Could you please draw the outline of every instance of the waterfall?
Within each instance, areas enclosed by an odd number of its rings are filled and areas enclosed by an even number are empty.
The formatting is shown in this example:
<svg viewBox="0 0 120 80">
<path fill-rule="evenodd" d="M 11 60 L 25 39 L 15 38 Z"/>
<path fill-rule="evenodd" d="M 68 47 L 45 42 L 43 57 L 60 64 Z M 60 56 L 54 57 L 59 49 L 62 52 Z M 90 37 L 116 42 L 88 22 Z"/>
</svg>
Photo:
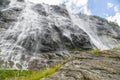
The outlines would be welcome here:
<svg viewBox="0 0 120 80">
<path fill-rule="evenodd" d="M 6 63 L 1 66 L 10 69 L 20 69 L 17 67 L 21 67 L 23 69 L 27 69 L 30 61 L 34 60 L 35 59 L 39 59 L 41 58 L 35 54 L 39 54 L 43 51 L 58 51 L 62 54 L 64 54 L 60 51 L 65 51 L 69 48 L 82 48 L 86 47 L 91 48 L 91 44 L 93 44 L 92 48 L 93 47 L 102 50 L 106 50 L 118 44 L 118 40 L 108 37 L 106 34 L 98 35 L 99 30 L 98 32 L 95 22 L 94 25 L 89 18 L 90 17 L 85 18 L 87 19 L 85 20 L 78 15 L 72 14 L 70 10 L 67 11 L 62 5 L 62 7 L 44 4 L 37 3 L 36 0 L 11 0 L 10 4 L 6 8 L 1 10 L 3 13 L 7 11 L 12 13 L 12 10 L 15 10 L 15 14 L 20 14 L 15 17 L 15 21 L 11 24 L 10 24 L 8 29 L 1 32 L 0 37 L 0 61 L 4 61 L 2 62 Z M 110 32 L 114 34 L 117 34 L 115 30 L 111 29 L 110 28 Z M 16 12 L 19 11 L 19 13 Z"/>
<path fill-rule="evenodd" d="M 24 50 L 21 46 L 21 45 L 25 44 L 25 46 L 29 46 L 29 44 L 25 43 L 22 42 L 26 39 L 27 36 L 32 35 L 33 39 L 37 41 L 38 40 L 36 36 L 40 34 L 41 34 L 42 27 L 39 27 L 40 23 L 38 19 L 40 19 L 40 16 L 32 10 L 31 9 L 32 6 L 34 6 L 34 4 L 30 3 L 29 0 L 26 0 L 25 3 L 17 2 L 17 0 L 11 0 L 11 3 L 9 4 L 9 8 L 7 8 L 1 11 L 4 11 L 11 8 L 16 7 L 20 7 L 20 4 L 24 4 L 24 8 L 21 13 L 19 17 L 17 18 L 18 20 L 15 24 L 10 26 L 10 28 L 6 31 L 4 35 L 1 39 L 0 43 L 1 43 L 0 47 L 2 50 L 0 58 L 1 56 L 1 60 L 3 60 L 9 64 L 9 58 L 12 57 L 11 60 L 12 62 L 13 60 L 14 64 L 13 68 L 16 69 L 17 69 L 16 64 L 18 64 L 22 65 L 22 68 L 25 69 L 26 69 L 28 65 L 27 66 L 28 62 L 24 61 L 22 62 L 19 60 L 23 57 L 21 55 L 23 54 L 20 54 L 25 52 L 20 51 L 21 50 L 25 51 Z M 20 52 L 15 52 L 18 54 L 15 54 L 14 49 L 18 49 L 16 48 L 20 49 L 19 51 Z M 35 47 L 36 50 L 37 48 L 38 44 L 40 48 L 40 46 L 38 41 Z M 8 40 L 7 38 L 12 38 Z M 28 40 L 30 39 L 26 40 L 26 43 Z M 34 31 L 37 30 L 37 32 Z M 8 68 L 10 67 L 8 66 L 7 66 Z M 21 7 L 23 7 L 22 5 Z M 3 57 L 4 56 L 6 57 Z"/>
<path fill-rule="evenodd" d="M 105 35 L 101 35 L 103 36 L 98 35 L 98 32 L 96 26 L 93 25 L 92 27 L 89 20 L 89 17 L 87 17 L 87 20 L 84 20 L 79 17 L 79 15 L 74 15 L 70 13 L 70 16 L 74 24 L 75 24 L 89 35 L 91 43 L 93 44 L 93 48 L 94 47 L 101 50 L 107 50 L 113 47 L 114 47 L 114 46 L 119 44 L 120 43 L 116 40 L 108 39 L 110 38 Z M 112 33 L 115 33 L 114 29 L 113 31 L 112 29 Z"/>
<path fill-rule="evenodd" d="M 89 35 L 90 38 L 92 43 L 96 46 L 94 47 L 98 47 L 97 48 L 102 50 L 109 49 L 109 47 L 102 43 L 102 42 L 99 37 L 94 31 L 94 30 L 91 29 L 88 23 L 87 23 L 81 19 L 80 20 L 79 15 L 74 15 L 70 14 L 71 18 L 73 22 L 74 23 L 78 26 Z"/>
<path fill-rule="evenodd" d="M 0 61 L 2 61 L 6 64 L 1 65 L 5 68 L 12 69 L 19 69 L 20 66 L 23 69 L 27 69 L 30 61 L 34 60 L 35 59 L 42 59 L 36 55 L 37 53 L 39 54 L 41 49 L 46 48 L 45 50 L 48 48 L 43 46 L 47 44 L 49 46 L 50 44 L 51 49 L 50 50 L 56 50 L 58 47 L 58 50 L 62 50 L 65 49 L 65 48 L 62 43 L 62 41 L 60 41 L 60 37 L 58 37 L 62 34 L 57 34 L 59 33 L 55 31 L 58 30 L 59 32 L 59 29 L 54 25 L 60 26 L 60 20 L 62 24 L 62 20 L 60 19 L 55 19 L 59 17 L 59 16 L 54 17 L 51 13 L 50 10 L 49 6 L 45 4 L 38 4 L 32 0 L 25 0 L 21 1 L 15 0 L 11 0 L 11 2 L 7 8 L 2 10 L 2 12 L 4 12 L 8 10 L 11 10 L 15 8 L 19 8 L 23 10 L 20 12 L 16 22 L 13 23 L 15 24 L 10 25 L 10 26 L 7 30 L 3 32 L 0 41 L 0 50 L 1 48 L 0 55 Z M 46 14 L 47 13 L 51 14 L 51 15 L 47 17 L 45 16 Z M 42 12 L 39 12 L 39 8 L 43 10 L 43 14 Z M 39 7 L 37 12 L 36 8 L 37 6 Z M 65 36 L 69 36 L 68 34 Z M 54 27 L 56 30 L 53 29 Z M 62 54 L 64 53 L 59 52 Z M 70 31 L 66 32 L 69 33 L 69 32 Z M 49 34 L 50 35 L 50 39 L 49 36 Z M 43 42 L 40 41 L 42 40 Z M 66 50 L 65 52 L 67 53 Z M 12 68 L 11 66 L 12 63 Z M 45 11 L 46 13 L 44 13 Z M 48 37 L 46 37 L 47 35 Z M 44 38 L 44 42 L 43 40 Z M 47 49 L 49 50 L 49 48 Z M 47 22 L 48 21 L 50 22 Z M 49 44 L 48 43 L 49 41 Z M 53 49 L 52 48 L 53 46 Z M 55 46 L 55 49 L 54 48 Z M 25 59 L 27 60 L 24 60 Z"/>
</svg>

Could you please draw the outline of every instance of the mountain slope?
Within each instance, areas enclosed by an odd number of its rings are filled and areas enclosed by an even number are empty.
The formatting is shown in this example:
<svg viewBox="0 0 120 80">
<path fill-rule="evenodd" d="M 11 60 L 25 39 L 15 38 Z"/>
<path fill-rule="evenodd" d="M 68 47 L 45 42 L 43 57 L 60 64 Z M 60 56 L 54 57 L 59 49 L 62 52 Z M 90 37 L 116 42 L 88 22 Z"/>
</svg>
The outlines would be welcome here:
<svg viewBox="0 0 120 80">
<path fill-rule="evenodd" d="M 33 3 L 29 0 L 11 0 L 9 4 L 9 1 L 8 2 L 4 1 L 1 2 L 2 5 L 0 7 L 1 11 L 0 12 L 0 52 L 1 67 L 4 67 L 10 69 L 17 69 L 22 68 L 20 69 L 25 69 L 29 68 L 29 64 L 33 61 L 37 59 L 41 62 L 42 55 L 47 53 L 57 52 L 61 55 L 67 54 L 69 50 L 76 49 L 91 49 L 95 48 L 103 50 L 105 49 L 109 49 L 119 44 L 119 39 L 120 41 L 119 34 L 120 28 L 118 25 L 111 23 L 104 19 L 97 17 L 93 16 L 89 16 L 82 14 L 73 14 L 68 11 L 64 5 L 59 5 L 61 6 L 42 4 Z M 9 64 L 13 63 L 12 66 Z"/>
</svg>

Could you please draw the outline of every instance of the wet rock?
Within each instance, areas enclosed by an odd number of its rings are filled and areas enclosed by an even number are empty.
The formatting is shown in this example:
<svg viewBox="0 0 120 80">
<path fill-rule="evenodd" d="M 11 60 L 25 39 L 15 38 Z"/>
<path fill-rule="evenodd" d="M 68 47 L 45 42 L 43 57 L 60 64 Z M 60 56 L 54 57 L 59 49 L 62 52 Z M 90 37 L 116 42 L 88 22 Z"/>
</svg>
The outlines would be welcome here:
<svg viewBox="0 0 120 80">
<path fill-rule="evenodd" d="M 38 52 L 38 53 L 42 52 L 57 51 L 61 50 L 78 48 L 85 49 L 90 49 L 92 48 L 94 43 L 92 43 L 92 42 L 89 35 L 77 25 L 73 23 L 67 10 L 65 7 L 66 6 L 59 6 L 43 4 L 36 4 L 30 7 L 33 14 L 35 11 L 36 15 L 38 15 L 37 20 L 35 20 L 39 26 L 39 28 L 35 26 L 34 25 L 34 29 L 32 28 L 26 33 L 24 39 L 19 40 L 18 45 L 19 45 L 24 48 L 28 51 L 34 52 Z M 118 42 L 119 40 L 119 36 L 116 36 L 116 34 L 119 35 L 118 33 L 120 30 L 117 25 L 112 25 L 106 20 L 105 19 L 93 16 L 89 16 L 81 14 L 79 16 L 80 19 L 84 20 L 84 22 L 89 23 L 91 29 L 92 27 L 94 32 L 96 32 L 95 34 L 99 36 L 107 46 L 109 46 L 108 42 L 104 40 L 105 39 L 109 37 L 111 43 L 112 41 L 114 42 L 110 44 L 114 44 L 115 41 L 116 43 L 116 38 Z M 24 2 L 22 1 L 23 3 L 19 3 L 20 6 L 24 6 L 24 7 L 14 7 L 0 13 L 2 14 L 0 18 L 0 28 L 4 28 L 7 29 L 11 26 L 13 26 L 19 21 L 21 22 L 25 20 L 24 15 L 22 18 L 21 14 L 24 13 L 23 10 L 25 8 Z M 10 33 L 9 34 L 5 39 L 8 40 L 14 40 L 13 42 L 17 41 L 18 37 L 22 32 L 20 31 L 14 31 Z M 33 27 L 32 23 L 29 27 Z M 18 25 L 18 27 L 21 27 L 23 25 Z M 20 17 L 20 20 L 18 20 L 18 17 Z M 25 24 L 26 27 L 29 24 Z M 21 0 L 17 0 L 19 1 L 21 2 Z M 32 2 L 31 4 L 33 4 Z"/>
<path fill-rule="evenodd" d="M 23 2 L 24 2 L 24 0 L 18 0 L 16 1 Z"/>
<path fill-rule="evenodd" d="M 74 43 L 75 48 L 87 49 L 91 49 L 92 47 L 88 44 L 90 44 L 89 40 L 91 39 L 87 38 L 89 37 L 84 34 L 86 33 L 80 35 L 72 34 L 71 33 L 72 41 L 73 45 Z"/>
<path fill-rule="evenodd" d="M 1 12 L 1 13 L 0 17 L 1 15 L 0 20 L 0 28 L 8 29 L 11 25 L 15 25 L 14 24 L 17 20 L 17 19 L 20 14 L 20 12 L 23 10 L 20 8 L 12 8 L 12 9 Z"/>
<path fill-rule="evenodd" d="M 18 63 L 17 62 L 16 66 L 18 69 L 22 69 L 22 66 Z"/>
<path fill-rule="evenodd" d="M 0 0 L 0 10 L 8 6 L 10 2 L 9 0 Z"/>
<path fill-rule="evenodd" d="M 11 68 L 13 67 L 14 63 L 13 61 L 9 61 L 9 64 Z"/>
<path fill-rule="evenodd" d="M 53 12 L 59 15 L 61 15 L 69 18 L 69 14 L 66 8 L 64 7 L 66 6 L 61 6 L 51 5 L 52 8 L 51 9 Z"/>
<path fill-rule="evenodd" d="M 35 11 L 41 15 L 43 16 L 47 16 L 47 11 L 46 13 L 45 8 L 41 5 L 43 4 L 38 4 L 34 6 L 33 9 Z"/>
</svg>

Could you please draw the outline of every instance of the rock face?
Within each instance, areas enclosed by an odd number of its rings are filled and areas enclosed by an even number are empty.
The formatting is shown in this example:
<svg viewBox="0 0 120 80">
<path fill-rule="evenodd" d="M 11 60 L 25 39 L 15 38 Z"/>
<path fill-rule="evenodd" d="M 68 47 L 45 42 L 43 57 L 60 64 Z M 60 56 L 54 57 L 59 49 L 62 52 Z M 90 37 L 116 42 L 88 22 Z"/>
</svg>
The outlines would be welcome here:
<svg viewBox="0 0 120 80">
<path fill-rule="evenodd" d="M 102 40 L 105 45 L 107 43 L 104 43 L 108 41 L 103 40 L 106 39 L 105 36 L 108 38 L 112 38 L 107 40 L 111 40 L 109 41 L 108 42 L 111 42 L 107 45 L 110 46 L 109 44 L 111 44 L 118 43 L 116 41 L 120 42 L 119 41 L 119 33 L 120 27 L 118 26 L 119 25 L 113 22 L 108 22 L 106 19 L 95 16 L 91 16 L 89 17 L 90 21 L 89 22 L 90 26 L 94 26 L 92 27 L 96 26 L 97 33 L 96 33 L 100 38 L 101 40 L 102 38 L 101 42 Z M 112 40 L 113 38 L 113 42 Z"/>
<path fill-rule="evenodd" d="M 51 6 L 44 4 L 37 4 L 35 5 L 28 3 L 33 6 L 30 6 L 31 12 L 28 11 L 28 10 L 26 6 L 24 4 L 24 2 L 18 2 L 20 6 L 24 5 L 23 6 L 24 7 L 12 7 L 9 9 L 1 12 L 1 14 L 0 27 L 3 28 L 7 29 L 11 27 L 12 28 L 11 32 L 7 31 L 7 34 L 10 34 L 4 37 L 4 39 L 8 42 L 12 40 L 15 40 L 12 42 L 17 42 L 20 35 L 25 35 L 27 36 L 23 39 L 19 40 L 18 45 L 18 46 L 22 46 L 24 48 L 29 51 L 35 52 L 44 52 L 61 50 L 66 49 L 81 48 L 88 49 L 92 48 L 89 37 L 84 31 L 74 24 L 73 24 L 71 20 L 68 11 L 64 8 L 66 7 L 56 6 Z M 28 28 L 29 32 L 26 32 L 28 34 L 25 34 L 25 31 L 23 31 L 19 29 L 20 27 L 23 28 Z M 35 20 L 33 18 L 35 13 L 37 16 Z M 15 26 L 17 22 L 21 23 L 16 26 Z M 30 23 L 26 21 L 31 19 Z M 13 29 L 16 28 L 17 28 L 17 32 Z M 45 10 L 48 9 L 48 11 Z M 27 11 L 29 12 L 26 12 L 24 11 Z M 34 22 L 32 21 L 33 19 L 34 21 Z M 23 26 L 20 25 L 23 24 Z M 23 9 L 25 8 L 25 10 Z"/>
<path fill-rule="evenodd" d="M 9 0 L 0 0 L 0 10 L 6 7 L 7 7 L 10 2 Z"/>
<path fill-rule="evenodd" d="M 54 74 L 47 78 L 41 79 L 44 80 L 119 80 L 120 78 L 120 50 L 118 49 L 112 49 L 114 50 L 106 51 L 96 54 L 93 54 L 89 52 L 79 52 L 81 51 L 72 52 L 70 53 L 74 53 L 70 55 L 72 56 L 69 60 L 68 59 L 65 63 L 60 69 L 59 71 L 58 71 Z"/>
<path fill-rule="evenodd" d="M 36 55 L 39 55 L 43 53 L 57 51 L 57 52 L 69 50 L 74 49 L 91 49 L 95 48 L 102 49 L 107 49 L 119 44 L 119 33 L 120 29 L 118 25 L 115 25 L 108 22 L 108 21 L 98 17 L 93 16 L 89 16 L 82 14 L 74 14 L 72 15 L 66 8 L 66 6 L 62 5 L 58 6 L 54 5 L 40 4 L 34 3 L 34 1 L 28 0 L 1 0 L 0 13 L 0 50 L 1 48 L 0 55 L 0 60 L 5 63 L 6 63 L 8 69 L 9 68 L 18 69 L 16 65 L 18 64 L 27 69 L 30 61 L 31 63 L 36 57 L 41 58 Z M 14 63 L 13 67 L 9 66 L 10 62 Z M 23 59 L 23 55 L 24 57 L 25 55 L 24 60 Z M 5 65 L 4 63 L 3 66 Z"/>
<path fill-rule="evenodd" d="M 74 23 L 80 27 L 81 29 L 87 33 L 87 35 L 89 35 L 91 41 L 94 45 L 95 47 L 102 50 L 106 50 L 111 48 L 120 43 L 119 37 L 119 33 L 120 27 L 116 24 L 112 22 L 108 22 L 106 19 L 95 16 L 87 16 L 82 14 L 78 14 L 78 16 L 76 15 L 71 15 L 71 17 Z"/>
<path fill-rule="evenodd" d="M 2 58 L 1 56 L 1 61 L 5 63 L 6 62 L 8 66 L 6 67 L 9 68 L 17 68 L 16 64 L 22 65 L 22 67 L 28 68 L 29 62 L 31 62 L 31 60 L 35 59 L 37 54 L 38 55 L 41 54 L 45 52 L 58 51 L 58 52 L 61 51 L 68 50 L 76 48 L 87 49 L 91 49 L 92 47 L 89 36 L 84 31 L 74 24 L 71 20 L 68 12 L 65 6 L 58 6 L 42 4 L 35 4 L 31 2 L 28 1 L 30 0 L 13 0 L 15 1 L 10 1 L 9 6 L 1 9 L 0 26 L 0 45 L 1 53 L 0 51 Z M 10 62 L 12 62 L 14 63 L 13 67 L 9 66 Z M 24 59 L 23 61 L 23 56 L 25 56 Z"/>
<path fill-rule="evenodd" d="M 99 49 L 113 47 L 113 46 L 118 44 L 119 42 L 119 33 L 120 29 L 118 25 L 115 25 L 110 23 L 106 20 L 98 17 L 93 16 L 89 16 L 81 14 L 76 14 L 80 17 L 78 17 L 83 23 L 79 25 L 76 24 L 73 20 L 74 20 L 67 10 L 64 5 L 59 6 L 42 4 L 38 4 L 30 3 L 29 0 L 25 4 L 25 1 L 23 0 L 14 0 L 17 1 L 13 3 L 12 0 L 9 6 L 9 8 L 4 9 L 4 7 L 1 11 L 0 24 L 0 28 L 8 30 L 5 32 L 7 35 L 7 36 L 3 34 L 1 32 L 1 35 L 3 35 L 4 41 L 8 42 L 12 47 L 13 43 L 17 42 L 16 48 L 18 46 L 24 47 L 23 48 L 28 51 L 40 53 L 41 52 L 45 52 L 61 50 L 72 49 L 76 48 L 89 49 L 93 48 L 93 46 Z M 0 4 L 6 5 L 4 6 L 8 5 L 6 1 L 1 1 L 3 2 Z M 11 28 L 11 31 L 8 31 L 9 28 Z M 22 38 L 21 35 L 26 37 L 24 37 Z M 87 28 L 86 26 L 90 25 Z M 82 25 L 82 24 L 86 24 L 86 25 Z M 84 27 L 85 26 L 85 29 L 83 29 Z M 27 29 L 26 31 L 24 30 Z"/>
</svg>

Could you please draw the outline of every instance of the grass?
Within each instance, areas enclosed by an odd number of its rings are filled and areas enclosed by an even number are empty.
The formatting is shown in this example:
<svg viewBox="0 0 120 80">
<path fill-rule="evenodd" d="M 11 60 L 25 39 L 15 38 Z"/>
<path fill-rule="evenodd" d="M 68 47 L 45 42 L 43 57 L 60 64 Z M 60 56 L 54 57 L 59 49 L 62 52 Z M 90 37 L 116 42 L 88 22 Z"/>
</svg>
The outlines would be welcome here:
<svg viewBox="0 0 120 80">
<path fill-rule="evenodd" d="M 70 51 L 81 51 L 83 49 L 79 48 L 72 48 L 74 49 L 70 49 Z"/>
<path fill-rule="evenodd" d="M 52 74 L 53 74 L 58 70 L 59 70 L 62 64 L 58 64 L 58 65 L 50 67 L 46 69 L 40 70 L 0 70 L 0 80 L 39 80 L 43 78 L 47 77 Z"/>
<path fill-rule="evenodd" d="M 0 80 L 5 80 L 6 78 L 16 76 L 14 77 L 25 76 L 32 73 L 30 72 L 32 71 L 26 70 L 0 70 Z"/>
<path fill-rule="evenodd" d="M 89 52 L 95 54 L 103 53 L 104 52 L 98 49 L 94 50 L 90 50 Z"/>
</svg>

